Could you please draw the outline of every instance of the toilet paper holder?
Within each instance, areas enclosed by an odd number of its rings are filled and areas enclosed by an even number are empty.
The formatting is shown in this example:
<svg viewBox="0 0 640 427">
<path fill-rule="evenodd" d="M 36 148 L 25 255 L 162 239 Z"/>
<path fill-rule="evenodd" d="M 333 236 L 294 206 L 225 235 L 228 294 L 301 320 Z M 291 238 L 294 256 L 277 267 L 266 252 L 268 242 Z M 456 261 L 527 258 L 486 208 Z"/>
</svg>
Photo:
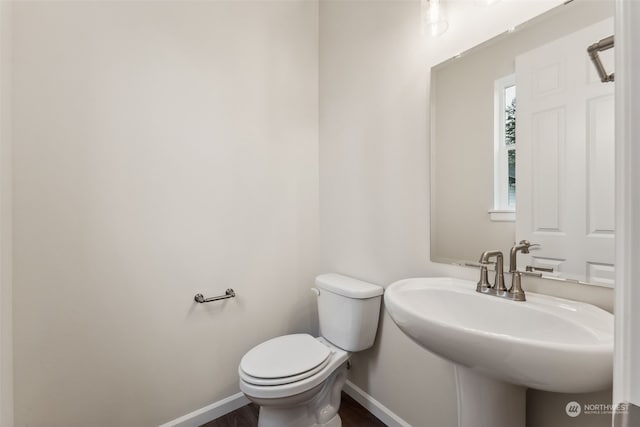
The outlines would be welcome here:
<svg viewBox="0 0 640 427">
<path fill-rule="evenodd" d="M 204 297 L 203 294 L 199 293 L 194 296 L 194 300 L 199 303 L 205 303 L 232 298 L 236 296 L 235 292 L 232 288 L 228 288 L 230 289 L 227 289 L 224 295 L 223 295 L 207 298 Z"/>
</svg>

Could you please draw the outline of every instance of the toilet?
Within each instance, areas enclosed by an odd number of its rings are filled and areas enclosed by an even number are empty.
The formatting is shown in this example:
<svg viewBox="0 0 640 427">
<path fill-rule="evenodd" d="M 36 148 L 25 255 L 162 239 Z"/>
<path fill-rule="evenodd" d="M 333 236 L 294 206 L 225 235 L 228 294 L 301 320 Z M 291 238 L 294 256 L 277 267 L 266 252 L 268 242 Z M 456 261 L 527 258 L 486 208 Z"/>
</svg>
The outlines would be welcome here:
<svg viewBox="0 0 640 427">
<path fill-rule="evenodd" d="M 377 330 L 383 287 L 337 274 L 324 274 L 316 277 L 316 288 L 312 288 L 317 295 L 320 337 L 314 337 L 308 334 L 296 334 L 280 336 L 259 344 L 245 354 L 239 365 L 240 389 L 252 401 L 260 406 L 258 427 L 340 427 L 342 423 L 338 414 L 342 389 L 347 377 L 347 363 L 352 352 L 362 351 L 373 346 Z"/>
</svg>

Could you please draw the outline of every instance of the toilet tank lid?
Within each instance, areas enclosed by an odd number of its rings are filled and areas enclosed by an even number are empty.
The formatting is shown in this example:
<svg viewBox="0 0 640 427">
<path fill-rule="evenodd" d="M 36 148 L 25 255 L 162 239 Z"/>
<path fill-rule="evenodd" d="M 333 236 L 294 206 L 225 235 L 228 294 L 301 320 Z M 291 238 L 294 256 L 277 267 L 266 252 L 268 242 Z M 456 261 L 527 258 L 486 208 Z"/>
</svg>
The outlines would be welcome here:
<svg viewBox="0 0 640 427">
<path fill-rule="evenodd" d="M 382 295 L 384 290 L 381 286 L 338 274 L 332 273 L 328 273 L 317 276 L 315 282 L 319 288 L 350 298 L 363 299 L 370 298 Z"/>
</svg>

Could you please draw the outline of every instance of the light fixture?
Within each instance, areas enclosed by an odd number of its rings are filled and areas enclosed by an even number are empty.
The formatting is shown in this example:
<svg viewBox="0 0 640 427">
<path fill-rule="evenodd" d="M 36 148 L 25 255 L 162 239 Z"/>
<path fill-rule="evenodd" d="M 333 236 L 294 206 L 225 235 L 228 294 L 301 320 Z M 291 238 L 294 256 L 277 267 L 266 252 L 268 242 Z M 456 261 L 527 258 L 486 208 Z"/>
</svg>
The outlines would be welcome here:
<svg viewBox="0 0 640 427">
<path fill-rule="evenodd" d="M 423 32 L 429 31 L 432 36 L 439 36 L 445 33 L 448 28 L 448 22 L 446 18 L 441 4 L 441 0 L 421 0 L 421 11 Z"/>
</svg>

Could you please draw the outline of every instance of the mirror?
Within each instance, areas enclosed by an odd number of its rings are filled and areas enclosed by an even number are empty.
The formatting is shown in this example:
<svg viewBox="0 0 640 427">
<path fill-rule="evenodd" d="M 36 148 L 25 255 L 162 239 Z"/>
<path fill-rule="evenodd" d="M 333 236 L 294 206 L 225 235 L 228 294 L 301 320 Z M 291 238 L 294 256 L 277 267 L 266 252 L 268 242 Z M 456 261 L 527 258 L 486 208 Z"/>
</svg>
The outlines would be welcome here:
<svg viewBox="0 0 640 427">
<path fill-rule="evenodd" d="M 515 242 L 525 239 L 540 246 L 528 254 L 518 254 L 518 269 L 532 271 L 548 277 L 612 286 L 614 275 L 614 148 L 613 83 L 602 83 L 587 53 L 588 46 L 613 34 L 613 2 L 573 0 L 431 69 L 431 259 L 436 262 L 475 265 L 484 250 L 502 250 L 508 265 L 508 252 Z M 613 70 L 613 49 L 599 53 L 606 69 Z"/>
</svg>

